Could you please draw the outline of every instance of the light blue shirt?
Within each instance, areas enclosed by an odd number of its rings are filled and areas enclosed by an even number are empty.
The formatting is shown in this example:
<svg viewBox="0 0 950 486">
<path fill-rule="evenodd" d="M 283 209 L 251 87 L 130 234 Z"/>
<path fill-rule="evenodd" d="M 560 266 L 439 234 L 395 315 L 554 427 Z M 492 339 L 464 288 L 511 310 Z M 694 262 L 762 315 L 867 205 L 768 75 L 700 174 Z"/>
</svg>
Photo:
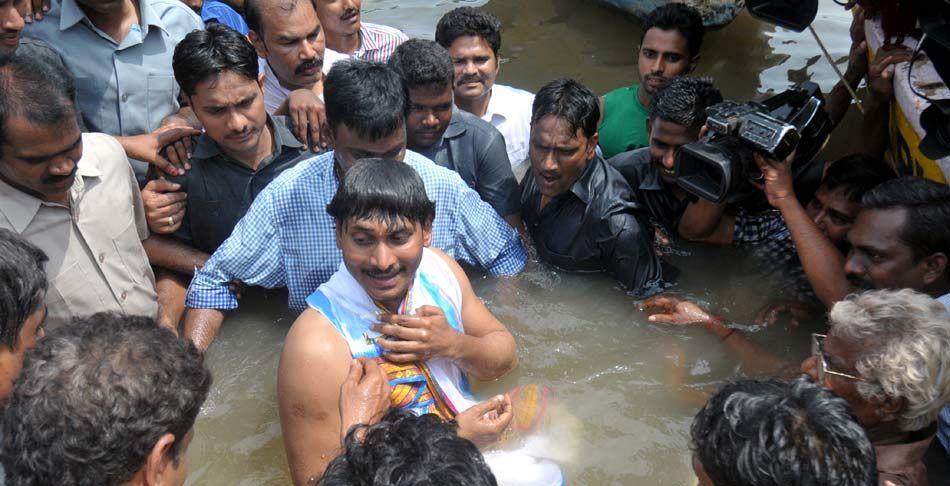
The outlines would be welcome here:
<svg viewBox="0 0 950 486">
<path fill-rule="evenodd" d="M 195 275 L 188 292 L 186 305 L 190 308 L 234 309 L 239 304 L 228 288 L 229 281 L 238 280 L 249 285 L 271 288 L 288 287 L 289 307 L 298 312 L 306 308 L 306 298 L 338 270 L 343 258 L 335 240 L 335 222 L 325 209 L 337 191 L 338 181 L 334 168 L 334 152 L 326 152 L 285 171 L 261 192 L 227 239 Z M 526 252 L 517 233 L 455 173 L 414 152 L 406 151 L 405 162 L 416 170 L 423 181 L 429 198 L 436 203 L 436 215 L 433 224 L 432 245 L 456 259 L 485 269 L 495 275 L 510 275 L 521 271 L 527 259 Z"/>
<path fill-rule="evenodd" d="M 245 36 L 248 34 L 249 28 L 243 16 L 236 11 L 228 4 L 217 0 L 206 0 L 203 4 L 201 13 L 201 17 L 204 21 L 206 25 L 212 22 L 218 22 L 231 28 Z"/>
<path fill-rule="evenodd" d="M 172 60 L 175 46 L 190 32 L 204 27 L 200 17 L 178 0 L 139 0 L 140 24 L 134 24 L 120 44 L 93 25 L 75 0 L 53 0 L 50 12 L 42 19 L 26 26 L 25 34 L 42 40 L 58 51 L 75 79 L 80 110 L 88 130 L 118 136 L 138 135 L 158 129 L 163 118 L 179 110 L 178 96 L 180 90 L 174 78 Z"/>
</svg>

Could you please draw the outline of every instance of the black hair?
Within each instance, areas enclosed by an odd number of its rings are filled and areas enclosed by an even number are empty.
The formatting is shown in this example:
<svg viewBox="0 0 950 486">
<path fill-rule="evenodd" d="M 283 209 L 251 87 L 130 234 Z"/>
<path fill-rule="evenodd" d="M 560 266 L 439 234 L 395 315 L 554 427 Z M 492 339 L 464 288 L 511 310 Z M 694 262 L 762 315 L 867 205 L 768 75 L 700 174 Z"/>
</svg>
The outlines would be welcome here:
<svg viewBox="0 0 950 486">
<path fill-rule="evenodd" d="M 16 349 L 20 332 L 25 321 L 43 305 L 47 287 L 47 280 L 44 268 L 47 257 L 44 252 L 12 231 L 0 227 L 0 327 L 0 344 L 11 349 Z"/>
<path fill-rule="evenodd" d="M 318 0 L 312 0 L 308 2 L 304 0 L 244 0 L 243 14 L 249 30 L 254 32 L 259 36 L 263 36 L 264 30 L 264 13 L 265 7 L 263 3 L 269 1 L 275 1 L 275 7 L 279 8 L 287 12 L 293 12 L 298 6 L 298 2 L 302 3 L 310 3 L 316 11 L 316 6 L 312 3 Z"/>
<path fill-rule="evenodd" d="M 437 25 L 434 39 L 447 50 L 458 37 L 478 37 L 483 39 L 488 43 L 496 57 L 501 46 L 501 23 L 494 15 L 477 8 L 464 6 L 453 9 L 442 16 Z"/>
<path fill-rule="evenodd" d="M 826 190 L 833 191 L 841 190 L 849 202 L 859 205 L 864 194 L 885 181 L 896 178 L 897 174 L 891 166 L 878 157 L 864 154 L 851 154 L 843 157 L 831 163 L 827 169 L 821 183 Z"/>
<path fill-rule="evenodd" d="M 334 64 L 324 82 L 324 94 L 327 123 L 332 131 L 341 123 L 361 136 L 374 140 L 378 140 L 390 135 L 403 126 L 408 113 L 408 91 L 397 72 L 384 64 L 357 60 L 344 60 Z"/>
<path fill-rule="evenodd" d="M 681 34 L 687 41 L 690 58 L 699 55 L 703 41 L 705 30 L 702 16 L 697 9 L 683 3 L 669 3 L 653 10 L 645 19 L 642 26 L 640 42 L 642 42 L 648 30 L 655 28 L 666 31 L 674 30 Z"/>
<path fill-rule="evenodd" d="M 592 137 L 597 131 L 597 125 L 600 115 L 599 101 L 596 95 L 587 87 L 572 79 L 562 78 L 551 82 L 541 88 L 535 96 L 532 108 L 531 125 L 548 115 L 553 115 L 565 121 L 574 134 L 580 129 L 586 137 Z"/>
<path fill-rule="evenodd" d="M 258 76 L 258 57 L 255 50 L 245 36 L 225 25 L 213 22 L 203 30 L 193 30 L 175 48 L 173 59 L 173 69 L 176 80 L 184 93 L 189 96 L 194 94 L 198 84 L 209 79 L 213 79 L 225 72 L 230 71 L 256 83 Z"/>
<path fill-rule="evenodd" d="M 706 108 L 723 101 L 723 97 L 710 78 L 706 77 L 676 76 L 665 83 L 652 97 L 649 120 L 654 120 L 658 118 L 687 128 L 697 128 L 705 125 L 707 118 Z"/>
<path fill-rule="evenodd" d="M 324 475 L 318 484 L 322 486 L 386 486 L 390 485 L 409 486 L 444 485 L 471 486 L 493 486 L 497 483 L 482 455 L 473 443 L 457 435 L 456 425 L 452 422 L 444 422 L 437 415 L 429 414 L 417 416 L 403 409 L 391 409 L 380 422 L 370 427 L 358 426 L 350 430 L 345 438 L 343 452 L 329 464 Z M 362 440 L 357 439 L 357 433 L 362 429 L 365 434 Z"/>
<path fill-rule="evenodd" d="M 5 132 L 6 124 L 11 117 L 22 117 L 31 123 L 47 126 L 58 126 L 71 117 L 80 126 L 80 113 L 73 103 L 75 96 L 75 88 L 71 74 L 67 72 L 60 66 L 24 54 L 20 48 L 14 55 L 0 58 L 0 148 L 7 142 Z"/>
<path fill-rule="evenodd" d="M 4 414 L 0 452 L 8 484 L 31 486 L 55 484 L 87 485 L 118 485 L 129 481 L 143 466 L 156 443 L 164 435 L 170 433 L 176 438 L 168 453 L 175 463 L 180 459 L 182 442 L 194 423 L 211 383 L 211 376 L 195 346 L 146 317 L 101 313 L 77 319 L 49 333 L 27 352 L 21 373 L 12 390 Z"/>
<path fill-rule="evenodd" d="M 707 403 L 693 419 L 691 434 L 694 451 L 708 476 L 716 486 L 793 486 L 800 485 L 877 486 L 877 472 L 875 451 L 863 428 L 857 421 L 843 398 L 802 376 L 790 383 L 750 380 L 725 385 Z"/>
<path fill-rule="evenodd" d="M 418 222 L 424 227 L 429 227 L 435 216 L 435 203 L 428 198 L 423 181 L 415 170 L 407 164 L 389 159 L 372 158 L 358 160 L 346 173 L 335 195 L 327 207 L 327 211 L 335 220 L 339 228 L 352 219 L 379 219 L 391 226 L 400 221 Z"/>
<path fill-rule="evenodd" d="M 410 39 L 397 47 L 387 64 L 395 70 L 401 77 L 407 89 L 411 89 L 423 87 L 444 87 L 451 88 L 454 80 L 454 68 L 450 55 L 446 49 L 434 41 L 421 39 Z"/>
<path fill-rule="evenodd" d="M 877 209 L 882 210 L 900 208 L 906 210 L 907 218 L 900 238 L 913 249 L 915 258 L 920 259 L 939 252 L 950 255 L 950 200 L 950 186 L 927 179 L 909 176 L 886 181 L 868 192 L 862 198 L 862 204 L 865 209 Z"/>
</svg>

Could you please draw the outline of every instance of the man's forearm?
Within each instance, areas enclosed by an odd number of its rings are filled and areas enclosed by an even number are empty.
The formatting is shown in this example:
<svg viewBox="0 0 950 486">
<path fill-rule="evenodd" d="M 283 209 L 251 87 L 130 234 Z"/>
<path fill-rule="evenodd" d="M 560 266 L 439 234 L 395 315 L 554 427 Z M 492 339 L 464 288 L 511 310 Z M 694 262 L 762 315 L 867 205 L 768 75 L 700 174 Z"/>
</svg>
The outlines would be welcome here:
<svg viewBox="0 0 950 486">
<path fill-rule="evenodd" d="M 863 73 L 856 73 L 849 70 L 843 74 L 844 80 L 839 81 L 826 96 L 825 110 L 829 116 L 833 126 L 837 126 L 846 114 L 852 102 L 853 98 L 848 88 L 849 87 L 855 92 L 864 76 Z"/>
<path fill-rule="evenodd" d="M 793 240 L 805 273 L 816 294 L 828 309 L 836 302 L 842 299 L 854 289 L 847 280 L 844 270 L 844 258 L 835 246 L 821 231 L 810 218 L 796 198 L 790 196 L 779 207 Z"/>
<path fill-rule="evenodd" d="M 704 327 L 712 334 L 720 339 L 720 341 L 736 354 L 743 365 L 751 371 L 758 373 L 774 372 L 782 367 L 786 362 L 751 341 L 739 330 L 724 326 L 719 319 L 713 319 L 705 323 Z"/>
<path fill-rule="evenodd" d="M 204 352 L 208 349 L 216 336 L 222 324 L 225 317 L 225 312 L 217 309 L 188 309 L 186 314 L 185 323 L 185 336 L 193 342 L 200 352 Z"/>
<path fill-rule="evenodd" d="M 210 256 L 172 238 L 154 234 L 145 239 L 142 243 L 151 264 L 155 266 L 163 268 L 187 275 L 193 275 L 196 268 L 202 268 Z"/>
<path fill-rule="evenodd" d="M 683 238 L 696 241 L 704 241 L 717 244 L 731 244 L 734 225 L 734 220 L 725 216 L 725 206 L 701 199 L 688 205 L 679 222 L 677 230 Z"/>
<path fill-rule="evenodd" d="M 467 373 L 483 381 L 495 380 L 505 375 L 517 365 L 517 357 L 514 340 L 510 333 L 503 331 L 495 331 L 478 338 L 462 334 L 456 355 L 452 357 L 453 361 Z"/>
</svg>

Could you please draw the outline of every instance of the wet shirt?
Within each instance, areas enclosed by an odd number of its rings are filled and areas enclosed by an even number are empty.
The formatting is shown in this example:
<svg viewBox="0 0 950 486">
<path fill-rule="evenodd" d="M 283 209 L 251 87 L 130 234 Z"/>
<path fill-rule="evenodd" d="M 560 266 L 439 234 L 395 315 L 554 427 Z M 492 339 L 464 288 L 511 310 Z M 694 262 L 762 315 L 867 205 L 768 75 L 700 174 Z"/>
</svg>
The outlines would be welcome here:
<svg viewBox="0 0 950 486">
<path fill-rule="evenodd" d="M 256 171 L 223 153 L 215 142 L 206 134 L 200 135 L 191 160 L 192 168 L 183 176 L 165 178 L 182 185 L 182 189 L 188 195 L 186 212 L 180 228 L 175 234 L 177 238 L 195 248 L 212 254 L 231 233 L 237 223 L 245 214 L 253 201 L 266 186 L 284 171 L 313 156 L 295 137 L 291 131 L 291 121 L 288 117 L 276 116 L 267 118 L 273 134 L 274 152 L 260 162 Z"/>
<path fill-rule="evenodd" d="M 653 247 L 653 227 L 649 224 L 647 211 L 635 200 L 630 188 L 619 173 L 598 156 L 591 160 L 580 177 L 567 192 L 554 198 L 542 209 L 540 205 L 542 196 L 533 176 L 530 172 L 522 182 L 522 218 L 542 260 L 569 271 L 609 271 L 629 290 L 637 291 L 659 286 L 662 278 L 662 267 Z"/>
<path fill-rule="evenodd" d="M 499 215 L 506 216 L 520 211 L 520 191 L 509 161 L 503 136 L 490 124 L 471 114 L 457 108 L 453 108 L 452 118 L 440 142 L 419 152 L 441 166 L 457 172 L 465 183 L 480 194 L 482 200 L 492 206 Z"/>
<path fill-rule="evenodd" d="M 137 183 L 121 145 L 113 138 L 103 134 L 87 133 L 82 135 L 83 153 L 77 165 L 75 180 L 70 190 L 70 207 L 43 201 L 0 181 L 0 226 L 15 232 L 44 251 L 49 259 L 45 267 L 50 282 L 46 300 L 49 326 L 59 326 L 73 316 L 83 316 L 106 310 L 155 318 L 158 310 L 154 285 L 154 276 L 141 241 L 149 235 L 142 202 Z"/>
<path fill-rule="evenodd" d="M 669 237 L 679 234 L 677 228 L 680 220 L 689 203 L 696 199 L 691 196 L 681 200 L 668 189 L 661 178 L 659 170 L 651 161 L 648 146 L 640 149 L 624 152 L 608 160 L 609 164 L 619 171 L 632 189 L 637 197 L 646 207 L 650 214 L 651 222 L 665 231 Z"/>
<path fill-rule="evenodd" d="M 639 84 L 627 87 L 619 88 L 608 93 L 604 96 L 603 107 L 603 118 L 598 129 L 599 135 L 599 145 L 605 158 L 610 158 L 623 152 L 637 149 L 649 145 L 649 140 L 646 128 L 646 122 L 649 117 L 649 109 L 640 104 L 638 98 Z"/>
<path fill-rule="evenodd" d="M 299 312 L 306 308 L 306 298 L 337 271 L 342 261 L 342 255 L 336 245 L 334 221 L 325 208 L 337 191 L 339 182 L 336 172 L 334 152 L 328 152 L 298 163 L 273 180 L 258 196 L 228 238 L 196 274 L 189 288 L 186 305 L 191 308 L 235 309 L 238 302 L 229 289 L 229 282 L 235 278 L 249 285 L 271 288 L 288 287 L 290 309 Z M 521 271 L 528 257 L 516 232 L 454 172 L 439 166 L 417 153 L 407 151 L 404 162 L 417 171 L 425 186 L 428 197 L 435 202 L 436 213 L 432 229 L 432 246 L 465 263 L 483 268 L 493 275 L 510 275 Z"/>
</svg>

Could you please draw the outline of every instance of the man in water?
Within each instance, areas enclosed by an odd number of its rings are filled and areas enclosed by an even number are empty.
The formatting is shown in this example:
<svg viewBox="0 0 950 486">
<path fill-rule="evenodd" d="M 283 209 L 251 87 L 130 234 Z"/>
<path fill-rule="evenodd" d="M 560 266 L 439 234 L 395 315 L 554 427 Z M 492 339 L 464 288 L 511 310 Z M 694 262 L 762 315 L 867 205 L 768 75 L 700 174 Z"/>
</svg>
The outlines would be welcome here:
<svg viewBox="0 0 950 486">
<path fill-rule="evenodd" d="M 569 271 L 607 271 L 615 276 L 624 287 L 637 292 L 646 291 L 659 285 L 663 278 L 662 266 L 653 248 L 654 233 L 647 210 L 643 208 L 620 173 L 604 161 L 596 152 L 598 136 L 596 129 L 599 112 L 597 97 L 587 88 L 574 80 L 562 79 L 550 83 L 541 89 L 535 97 L 532 116 L 530 151 L 531 171 L 522 182 L 522 213 L 527 231 L 534 242 L 540 259 Z"/>
<path fill-rule="evenodd" d="M 653 96 L 669 79 L 692 72 L 697 65 L 704 35 L 704 28 L 701 16 L 697 10 L 683 3 L 669 3 L 658 8 L 649 14 L 643 23 L 637 62 L 641 84 L 619 88 L 609 92 L 601 98 L 603 116 L 598 127 L 600 138 L 599 144 L 605 158 L 610 158 L 620 153 L 648 145 L 648 131 L 646 123 L 649 116 Z"/>
<path fill-rule="evenodd" d="M 481 118 L 496 127 L 504 137 L 509 160 L 514 167 L 520 164 L 528 158 L 528 141 L 531 123 L 531 109 L 534 96 L 526 91 L 495 83 L 500 67 L 499 50 L 501 46 L 501 23 L 496 17 L 479 9 L 471 7 L 459 7 L 445 14 L 437 24 L 435 38 L 438 43 L 448 50 L 455 67 L 455 104 L 462 110 Z"/>
<path fill-rule="evenodd" d="M 459 173 L 463 180 L 515 228 L 521 227 L 518 185 L 507 156 L 504 138 L 492 125 L 467 112 L 457 109 L 453 102 L 453 81 L 454 73 L 451 59 L 445 49 L 432 40 L 412 39 L 398 47 L 388 63 L 399 73 L 409 92 L 410 113 L 407 118 L 407 147 L 422 154 L 436 163 Z"/>
<path fill-rule="evenodd" d="M 400 44 L 409 38 L 396 28 L 365 22 L 361 18 L 361 8 L 362 0 L 313 0 L 320 22 L 325 30 L 327 49 L 335 54 L 361 60 L 385 63 Z"/>
<path fill-rule="evenodd" d="M 482 380 L 495 380 L 517 366 L 514 338 L 475 295 L 463 270 L 446 254 L 430 247 L 435 209 L 418 174 L 408 165 L 390 159 L 368 159 L 356 163 L 347 172 L 327 210 L 335 221 L 336 244 L 344 255 L 338 271 L 307 298 L 308 309 L 302 313 L 288 333 L 278 370 L 278 400 L 285 445 L 295 485 L 321 476 L 350 423 L 341 425 L 340 392 L 354 359 L 366 358 L 378 361 L 390 379 L 392 405 L 420 414 L 433 412 L 444 420 L 458 419 L 460 435 L 479 444 L 494 442 L 512 420 L 511 402 L 504 396 L 477 406 L 468 389 L 468 374 Z"/>
<path fill-rule="evenodd" d="M 328 121 L 334 150 L 299 164 L 276 179 L 263 190 L 233 232 L 195 276 L 189 289 L 187 300 L 186 332 L 203 350 L 209 346 L 224 319 L 224 311 L 236 308 L 238 304 L 229 284 L 234 280 L 267 288 L 288 287 L 289 307 L 295 311 L 304 311 L 307 296 L 338 269 L 342 256 L 335 242 L 334 223 L 324 208 L 336 192 L 340 178 L 358 158 L 383 157 L 404 161 L 418 172 L 437 208 L 432 230 L 432 245 L 468 264 L 483 268 L 493 275 L 508 275 L 520 272 L 528 258 L 516 232 L 456 174 L 405 148 L 408 96 L 398 74 L 385 65 L 347 60 L 339 63 L 327 77 L 325 91 Z"/>
</svg>

